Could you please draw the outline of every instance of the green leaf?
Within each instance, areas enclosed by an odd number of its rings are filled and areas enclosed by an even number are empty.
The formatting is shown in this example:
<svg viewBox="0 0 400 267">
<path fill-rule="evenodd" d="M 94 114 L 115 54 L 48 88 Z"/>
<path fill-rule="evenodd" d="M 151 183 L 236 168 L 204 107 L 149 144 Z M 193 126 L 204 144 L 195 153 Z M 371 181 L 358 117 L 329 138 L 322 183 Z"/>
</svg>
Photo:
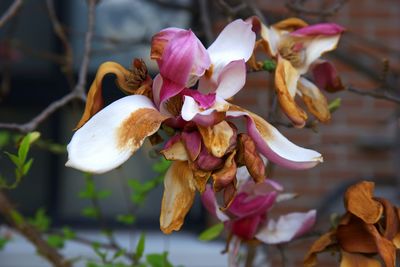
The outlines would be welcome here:
<svg viewBox="0 0 400 267">
<path fill-rule="evenodd" d="M 117 216 L 116 220 L 121 223 L 128 225 L 130 225 L 134 223 L 136 219 L 137 218 L 133 215 L 129 214 L 121 214 Z"/>
<path fill-rule="evenodd" d="M 10 240 L 10 239 L 3 237 L 0 236 L 0 251 L 4 249 L 6 245 Z"/>
<path fill-rule="evenodd" d="M 28 219 L 29 223 L 36 227 L 38 230 L 42 231 L 46 231 L 49 229 L 51 222 L 51 221 L 50 217 L 46 215 L 46 212 L 44 208 L 41 208 L 37 210 L 33 218 L 30 218 Z"/>
<path fill-rule="evenodd" d="M 209 241 L 214 239 L 220 235 L 224 228 L 224 224 L 223 223 L 219 223 L 209 228 L 204 231 L 199 235 L 198 239 L 202 241 Z"/>
<path fill-rule="evenodd" d="M 335 99 L 329 103 L 328 108 L 331 113 L 335 112 L 336 110 L 340 108 L 341 104 L 341 98 L 337 98 Z"/>
<path fill-rule="evenodd" d="M 98 191 L 97 194 L 97 198 L 100 199 L 104 199 L 110 196 L 111 195 L 111 191 L 107 190 L 100 190 L 102 191 Z"/>
<path fill-rule="evenodd" d="M 21 163 L 24 163 L 26 160 L 27 155 L 29 151 L 30 145 L 30 136 L 28 133 L 23 139 L 19 147 L 18 152 L 18 157 Z"/>
<path fill-rule="evenodd" d="M 150 254 L 146 255 L 146 259 L 148 264 L 152 267 L 173 267 L 173 265 L 167 260 L 168 252 L 165 252 L 161 254 Z"/>
<path fill-rule="evenodd" d="M 99 212 L 96 208 L 92 207 L 86 207 L 81 211 L 82 215 L 86 217 L 95 219 L 98 218 L 99 214 Z"/>
<path fill-rule="evenodd" d="M 22 164 L 24 162 L 21 162 L 19 157 L 15 155 L 8 152 L 4 152 L 14 164 L 18 169 Z"/>
<path fill-rule="evenodd" d="M 7 145 L 8 145 L 11 139 L 10 137 L 10 133 L 6 131 L 0 131 L 0 149 L 1 149 Z"/>
<path fill-rule="evenodd" d="M 23 215 L 16 210 L 12 210 L 10 214 L 12 219 L 15 224 L 19 226 L 23 224 L 24 223 L 24 219 Z"/>
<path fill-rule="evenodd" d="M 76 234 L 74 231 L 73 231 L 68 227 L 63 227 L 62 230 L 64 237 L 66 240 L 70 240 L 75 238 Z"/>
<path fill-rule="evenodd" d="M 277 65 L 275 61 L 271 60 L 265 60 L 263 63 L 263 64 L 262 68 L 267 71 L 270 72 L 276 71 L 275 70 Z"/>
<path fill-rule="evenodd" d="M 58 235 L 49 235 L 47 239 L 48 244 L 53 247 L 59 249 L 63 248 L 65 244 L 64 239 L 64 238 Z"/>
<path fill-rule="evenodd" d="M 86 179 L 85 186 L 85 188 L 81 191 L 79 193 L 79 197 L 85 199 L 91 199 L 96 197 L 96 193 L 94 181 L 90 179 Z"/>
<path fill-rule="evenodd" d="M 30 159 L 30 160 L 23 165 L 22 170 L 22 175 L 27 175 L 27 174 L 29 171 L 33 162 L 33 158 Z"/>
<path fill-rule="evenodd" d="M 146 234 L 142 233 L 141 234 L 136 247 L 135 258 L 138 262 L 140 260 L 143 255 L 145 247 L 145 235 Z"/>
<path fill-rule="evenodd" d="M 156 172 L 162 174 L 166 172 L 170 166 L 172 162 L 167 160 L 163 157 L 161 157 L 159 161 L 154 164 L 153 163 L 152 169 Z"/>
</svg>

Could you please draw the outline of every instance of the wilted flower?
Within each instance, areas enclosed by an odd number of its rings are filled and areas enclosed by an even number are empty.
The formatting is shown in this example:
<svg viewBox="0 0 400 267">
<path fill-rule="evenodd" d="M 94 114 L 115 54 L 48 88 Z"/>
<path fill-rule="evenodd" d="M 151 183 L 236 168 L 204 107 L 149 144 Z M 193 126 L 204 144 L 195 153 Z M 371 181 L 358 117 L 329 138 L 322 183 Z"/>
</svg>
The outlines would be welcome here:
<svg viewBox="0 0 400 267">
<path fill-rule="evenodd" d="M 151 57 L 157 60 L 160 72 L 152 82 L 141 62 L 136 61 L 132 71 L 128 71 L 118 64 L 110 62 L 101 66 L 90 89 L 84 114 L 68 147 L 69 160 L 66 165 L 85 171 L 95 173 L 104 173 L 117 167 L 127 160 L 142 144 L 146 138 L 156 133 L 162 124 L 173 128 L 176 134 L 166 142 L 161 153 L 168 159 L 174 161 L 165 175 L 164 190 L 160 219 L 161 230 L 166 233 L 179 230 L 193 202 L 196 190 L 203 192 L 210 176 L 213 180 L 213 190 L 222 191 L 225 197 L 225 206 L 229 205 L 236 192 L 236 168 L 245 165 L 255 181 L 261 183 L 265 178 L 265 166 L 261 159 L 260 153 L 273 162 L 289 168 L 298 169 L 311 168 L 323 160 L 319 152 L 299 147 L 289 141 L 276 129 L 260 117 L 226 101 L 244 86 L 246 75 L 246 62 L 253 52 L 255 37 L 250 24 L 240 20 L 236 20 L 227 26 L 207 50 L 190 30 L 172 28 L 164 30 L 153 36 Z M 114 73 L 117 77 L 117 82 L 121 89 L 131 95 L 115 101 L 102 110 L 101 81 L 106 73 Z M 238 133 L 236 126 L 227 120 L 232 117 L 245 117 L 247 121 L 247 133 Z M 197 90 L 191 87 L 198 82 Z"/>
<path fill-rule="evenodd" d="M 340 218 L 338 225 L 327 233 L 323 235 L 313 244 L 305 258 L 304 265 L 310 267 L 317 264 L 316 254 L 328 250 L 338 250 L 341 254 L 341 267 L 375 267 L 382 266 L 380 261 L 374 257 L 378 254 L 387 267 L 394 267 L 396 264 L 396 249 L 400 249 L 400 209 L 394 206 L 387 200 L 383 198 L 374 197 L 373 193 L 374 189 L 374 183 L 363 181 L 348 188 L 344 200 L 347 212 Z"/>
<path fill-rule="evenodd" d="M 305 22 L 296 18 L 290 18 L 279 22 L 268 27 L 260 23 L 258 18 L 252 18 L 255 29 L 260 31 L 262 40 L 257 43 L 263 46 L 268 55 L 277 61 L 277 65 L 275 73 L 275 86 L 279 103 L 282 109 L 296 127 L 303 127 L 307 119 L 307 115 L 305 111 L 296 104 L 295 99 L 296 94 L 302 98 L 309 111 L 321 122 L 326 122 L 330 120 L 330 113 L 326 99 L 319 89 L 324 89 L 330 92 L 335 92 L 344 88 L 333 65 L 327 61 L 319 59 L 324 53 L 335 49 L 344 30 L 341 26 L 333 23 L 321 23 L 313 25 L 309 25 Z M 316 84 L 301 76 L 307 73 L 311 69 Z M 259 68 L 253 57 L 253 68 Z"/>
<path fill-rule="evenodd" d="M 271 179 L 266 179 L 263 183 L 256 183 L 250 180 L 244 181 L 242 180 L 237 193 L 233 200 L 231 205 L 225 211 L 221 211 L 217 202 L 214 191 L 209 186 L 202 195 L 202 200 L 204 205 L 210 213 L 217 217 L 220 221 L 224 223 L 230 234 L 238 237 L 244 241 L 254 240 L 255 239 L 267 244 L 275 244 L 287 242 L 309 231 L 315 223 L 316 211 L 312 210 L 304 213 L 300 212 L 291 213 L 281 216 L 276 220 L 272 219 L 268 214 L 271 209 L 279 200 L 280 193 L 283 189 L 281 185 Z"/>
</svg>

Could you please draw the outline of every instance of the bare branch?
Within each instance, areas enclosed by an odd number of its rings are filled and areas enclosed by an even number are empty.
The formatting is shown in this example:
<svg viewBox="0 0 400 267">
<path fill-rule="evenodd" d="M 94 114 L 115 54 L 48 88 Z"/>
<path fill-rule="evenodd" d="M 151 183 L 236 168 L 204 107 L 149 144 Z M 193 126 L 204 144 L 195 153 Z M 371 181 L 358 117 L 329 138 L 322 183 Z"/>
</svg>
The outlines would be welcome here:
<svg viewBox="0 0 400 267">
<path fill-rule="evenodd" d="M 0 19 L 0 28 L 9 20 L 16 15 L 22 6 L 23 2 L 23 0 L 15 0 L 10 6 L 7 10 L 2 16 Z"/>
<path fill-rule="evenodd" d="M 393 102 L 397 104 L 400 104 L 400 96 L 396 96 L 390 93 L 388 89 L 384 88 L 379 88 L 371 90 L 361 90 L 350 86 L 346 90 L 352 93 L 365 96 L 369 96 L 374 98 L 387 100 Z"/>
<path fill-rule="evenodd" d="M 46 108 L 38 115 L 28 122 L 23 124 L 7 123 L 0 123 L 0 129 L 6 129 L 13 130 L 25 133 L 35 130 L 40 124 L 56 111 L 70 102 L 75 99 L 78 99 L 82 101 L 86 101 L 85 85 L 86 87 L 86 78 L 88 70 L 90 59 L 92 41 L 95 21 L 95 8 L 98 0 L 88 0 L 88 28 L 86 33 L 85 40 L 84 53 L 78 78 L 78 82 L 74 88 L 71 92 L 60 99 L 52 103 Z"/>
<path fill-rule="evenodd" d="M 301 0 L 290 0 L 286 1 L 286 6 L 290 11 L 307 15 L 316 16 L 323 16 L 321 17 L 331 16 L 335 15 L 343 6 L 345 4 L 349 1 L 347 0 L 338 0 L 329 8 L 328 8 L 313 10 L 305 7 L 303 2 L 305 2 Z"/>
<path fill-rule="evenodd" d="M 0 190 L 0 214 L 2 214 L 8 223 L 34 245 L 38 251 L 38 254 L 43 257 L 48 261 L 55 267 L 70 267 L 73 265 L 68 261 L 54 248 L 49 245 L 43 238 L 41 233 L 33 226 L 25 221 L 23 217 L 13 206 L 6 195 Z"/>
</svg>

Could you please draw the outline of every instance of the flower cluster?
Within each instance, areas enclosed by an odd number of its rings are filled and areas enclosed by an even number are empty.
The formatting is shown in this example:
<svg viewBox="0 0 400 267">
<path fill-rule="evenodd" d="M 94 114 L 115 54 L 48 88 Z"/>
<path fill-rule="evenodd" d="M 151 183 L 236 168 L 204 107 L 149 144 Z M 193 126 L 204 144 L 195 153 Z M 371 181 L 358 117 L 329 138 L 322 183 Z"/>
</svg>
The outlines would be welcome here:
<svg viewBox="0 0 400 267">
<path fill-rule="evenodd" d="M 256 45 L 256 18 L 245 21 L 238 19 L 226 26 L 207 50 L 191 30 L 168 28 L 154 35 L 151 45 L 151 58 L 157 61 L 160 73 L 151 79 L 142 60 L 135 60 L 130 71 L 115 62 L 102 63 L 90 88 L 84 113 L 68 146 L 68 166 L 91 173 L 104 173 L 121 165 L 138 150 L 146 138 L 157 141 L 157 132 L 164 126 L 174 130 L 174 134 L 167 140 L 161 152 L 166 159 L 173 161 L 165 176 L 159 228 L 165 233 L 179 230 L 193 202 L 196 191 L 202 193 L 207 207 L 223 221 L 233 234 L 245 239 L 256 238 L 267 243 L 285 242 L 302 233 L 313 224 L 316 212 L 288 214 L 275 221 L 267 219 L 267 214 L 282 189 L 280 185 L 266 178 L 265 167 L 267 161 L 292 169 L 305 169 L 313 167 L 322 161 L 322 157 L 318 152 L 295 145 L 286 138 L 274 127 L 259 116 L 230 102 L 232 97 L 245 86 L 247 70 L 246 62 L 251 61 Z M 296 91 L 308 100 L 309 95 L 318 94 L 310 81 L 300 77 L 313 63 L 319 72 L 333 69 L 325 63 L 315 63 L 321 53 L 334 48 L 342 30 L 338 25 L 307 26 L 296 20 L 282 22 L 269 28 L 261 26 L 262 42 L 268 45 L 270 56 L 278 60 L 276 75 L 277 92 L 283 109 L 298 126 L 303 125 L 306 117 L 301 115 L 301 120 L 297 119 L 300 109 L 292 110 L 282 98 L 287 99 L 293 106 Z M 103 108 L 102 79 L 108 73 L 116 74 L 118 86 L 128 95 Z M 243 118 L 247 126 L 246 131 L 240 132 L 231 118 Z M 325 87 L 336 87 L 338 80 L 321 79 Z M 238 169 L 246 169 L 249 174 L 245 181 L 239 181 Z M 214 200 L 217 192 L 221 192 L 223 214 Z M 318 45 L 321 40 L 323 47 Z"/>
</svg>

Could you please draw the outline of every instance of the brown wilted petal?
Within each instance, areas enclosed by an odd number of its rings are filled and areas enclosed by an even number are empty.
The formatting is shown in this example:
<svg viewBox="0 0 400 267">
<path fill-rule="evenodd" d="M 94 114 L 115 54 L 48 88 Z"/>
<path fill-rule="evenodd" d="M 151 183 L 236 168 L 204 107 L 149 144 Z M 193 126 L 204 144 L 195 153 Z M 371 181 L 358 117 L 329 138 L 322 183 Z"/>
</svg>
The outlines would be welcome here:
<svg viewBox="0 0 400 267">
<path fill-rule="evenodd" d="M 351 213 L 362 219 L 365 222 L 369 224 L 373 224 L 377 222 L 381 218 L 383 211 L 383 207 L 381 203 L 373 198 L 374 184 L 373 182 L 362 181 L 362 182 L 356 184 L 349 187 L 346 192 L 344 200 L 346 209 Z"/>
<path fill-rule="evenodd" d="M 357 253 L 348 253 L 344 251 L 341 251 L 341 260 L 340 267 L 381 267 L 381 263 L 377 260 Z"/>
<path fill-rule="evenodd" d="M 326 233 L 319 238 L 319 239 L 315 241 L 307 253 L 304 259 L 303 263 L 305 267 L 311 267 L 316 265 L 317 263 L 317 254 L 322 252 L 324 251 L 330 246 L 335 244 L 335 232 L 333 231 L 329 231 L 331 232 Z"/>
<path fill-rule="evenodd" d="M 348 252 L 355 253 L 375 253 L 378 251 L 374 237 L 370 233 L 365 227 L 366 224 L 360 219 L 352 215 L 347 224 L 340 224 L 336 231 L 336 235 L 337 241 L 341 248 Z"/>
<path fill-rule="evenodd" d="M 234 178 L 234 179 L 229 185 L 224 188 L 223 195 L 224 207 L 220 208 L 224 211 L 227 210 L 233 201 L 235 196 L 236 196 L 237 191 L 236 184 L 236 178 Z"/>
<path fill-rule="evenodd" d="M 295 127 L 299 128 L 304 127 L 305 123 L 307 119 L 307 114 L 296 103 L 294 98 L 297 90 L 297 83 L 300 76 L 296 69 L 294 68 L 288 60 L 279 57 L 275 74 L 275 87 L 279 103 L 283 111 L 293 123 Z"/>
<path fill-rule="evenodd" d="M 288 31 L 290 32 L 306 26 L 308 26 L 308 24 L 304 21 L 298 18 L 292 17 L 278 22 L 272 25 L 275 29 L 286 31 Z"/>
<path fill-rule="evenodd" d="M 202 137 L 204 144 L 209 152 L 214 156 L 218 158 L 223 157 L 228 150 L 232 146 L 231 139 L 234 135 L 234 131 L 228 122 L 223 121 L 215 125 L 208 127 L 198 126 L 199 131 Z"/>
<path fill-rule="evenodd" d="M 114 62 L 105 62 L 99 66 L 96 75 L 95 79 L 92 83 L 89 90 L 86 103 L 84 112 L 80 120 L 75 129 L 76 130 L 83 126 L 92 116 L 102 109 L 104 104 L 102 94 L 102 81 L 105 75 L 110 74 L 114 74 L 116 77 L 116 82 L 120 89 L 124 91 L 129 93 L 132 89 L 129 83 L 129 79 L 132 75 L 131 71 L 128 70 L 119 64 Z"/>
<path fill-rule="evenodd" d="M 164 192 L 162 202 L 160 218 L 160 228 L 165 234 L 169 234 L 173 231 L 178 231 L 181 227 L 184 221 L 186 215 L 190 209 L 193 203 L 195 195 L 195 187 L 193 183 L 193 174 L 187 163 L 188 162 L 174 161 L 166 173 L 164 180 Z"/>
<path fill-rule="evenodd" d="M 199 169 L 198 165 L 196 163 L 192 162 L 189 161 L 189 165 L 192 170 L 194 178 L 194 184 L 197 190 L 201 193 L 202 193 L 206 190 L 206 186 L 208 181 L 211 176 L 212 171 L 206 171 Z"/>
<path fill-rule="evenodd" d="M 331 115 L 328 107 L 328 103 L 326 98 L 321 92 L 318 87 L 316 87 L 313 83 L 306 79 L 301 77 L 298 82 L 298 88 L 301 93 L 301 96 L 309 111 L 321 122 L 325 123 L 330 121 Z"/>
<path fill-rule="evenodd" d="M 367 224 L 369 225 L 364 225 L 364 226 L 367 230 L 373 237 L 375 241 L 378 251 L 379 254 L 383 260 L 386 266 L 387 267 L 395 267 L 396 259 L 396 248 L 394 244 L 390 241 L 383 237 L 381 235 L 378 231 L 374 225 Z"/>
<path fill-rule="evenodd" d="M 239 164 L 245 165 L 250 174 L 256 183 L 264 182 L 265 178 L 265 166 L 263 161 L 257 150 L 256 146 L 254 142 L 251 137 L 246 134 L 239 134 L 238 141 L 239 139 L 238 145 L 237 160 Z"/>
<path fill-rule="evenodd" d="M 215 171 L 212 175 L 213 181 L 213 187 L 214 191 L 218 192 L 220 191 L 227 186 L 232 183 L 232 182 L 236 177 L 237 168 L 235 160 L 235 157 L 236 151 L 233 151 L 225 161 L 224 165 L 221 169 L 216 172 Z"/>
<path fill-rule="evenodd" d="M 177 141 L 167 148 L 159 152 L 168 160 L 172 160 L 173 161 L 177 160 L 182 161 L 187 161 L 189 158 L 187 152 L 183 143 L 181 142 L 183 141 Z"/>
<path fill-rule="evenodd" d="M 396 235 L 399 231 L 399 219 L 397 215 L 397 211 L 395 207 L 386 199 L 382 198 L 374 198 L 378 201 L 383 205 L 384 209 L 384 215 L 383 222 L 384 220 L 383 231 L 384 229 L 383 235 L 386 239 L 391 240 L 393 240 Z"/>
</svg>

